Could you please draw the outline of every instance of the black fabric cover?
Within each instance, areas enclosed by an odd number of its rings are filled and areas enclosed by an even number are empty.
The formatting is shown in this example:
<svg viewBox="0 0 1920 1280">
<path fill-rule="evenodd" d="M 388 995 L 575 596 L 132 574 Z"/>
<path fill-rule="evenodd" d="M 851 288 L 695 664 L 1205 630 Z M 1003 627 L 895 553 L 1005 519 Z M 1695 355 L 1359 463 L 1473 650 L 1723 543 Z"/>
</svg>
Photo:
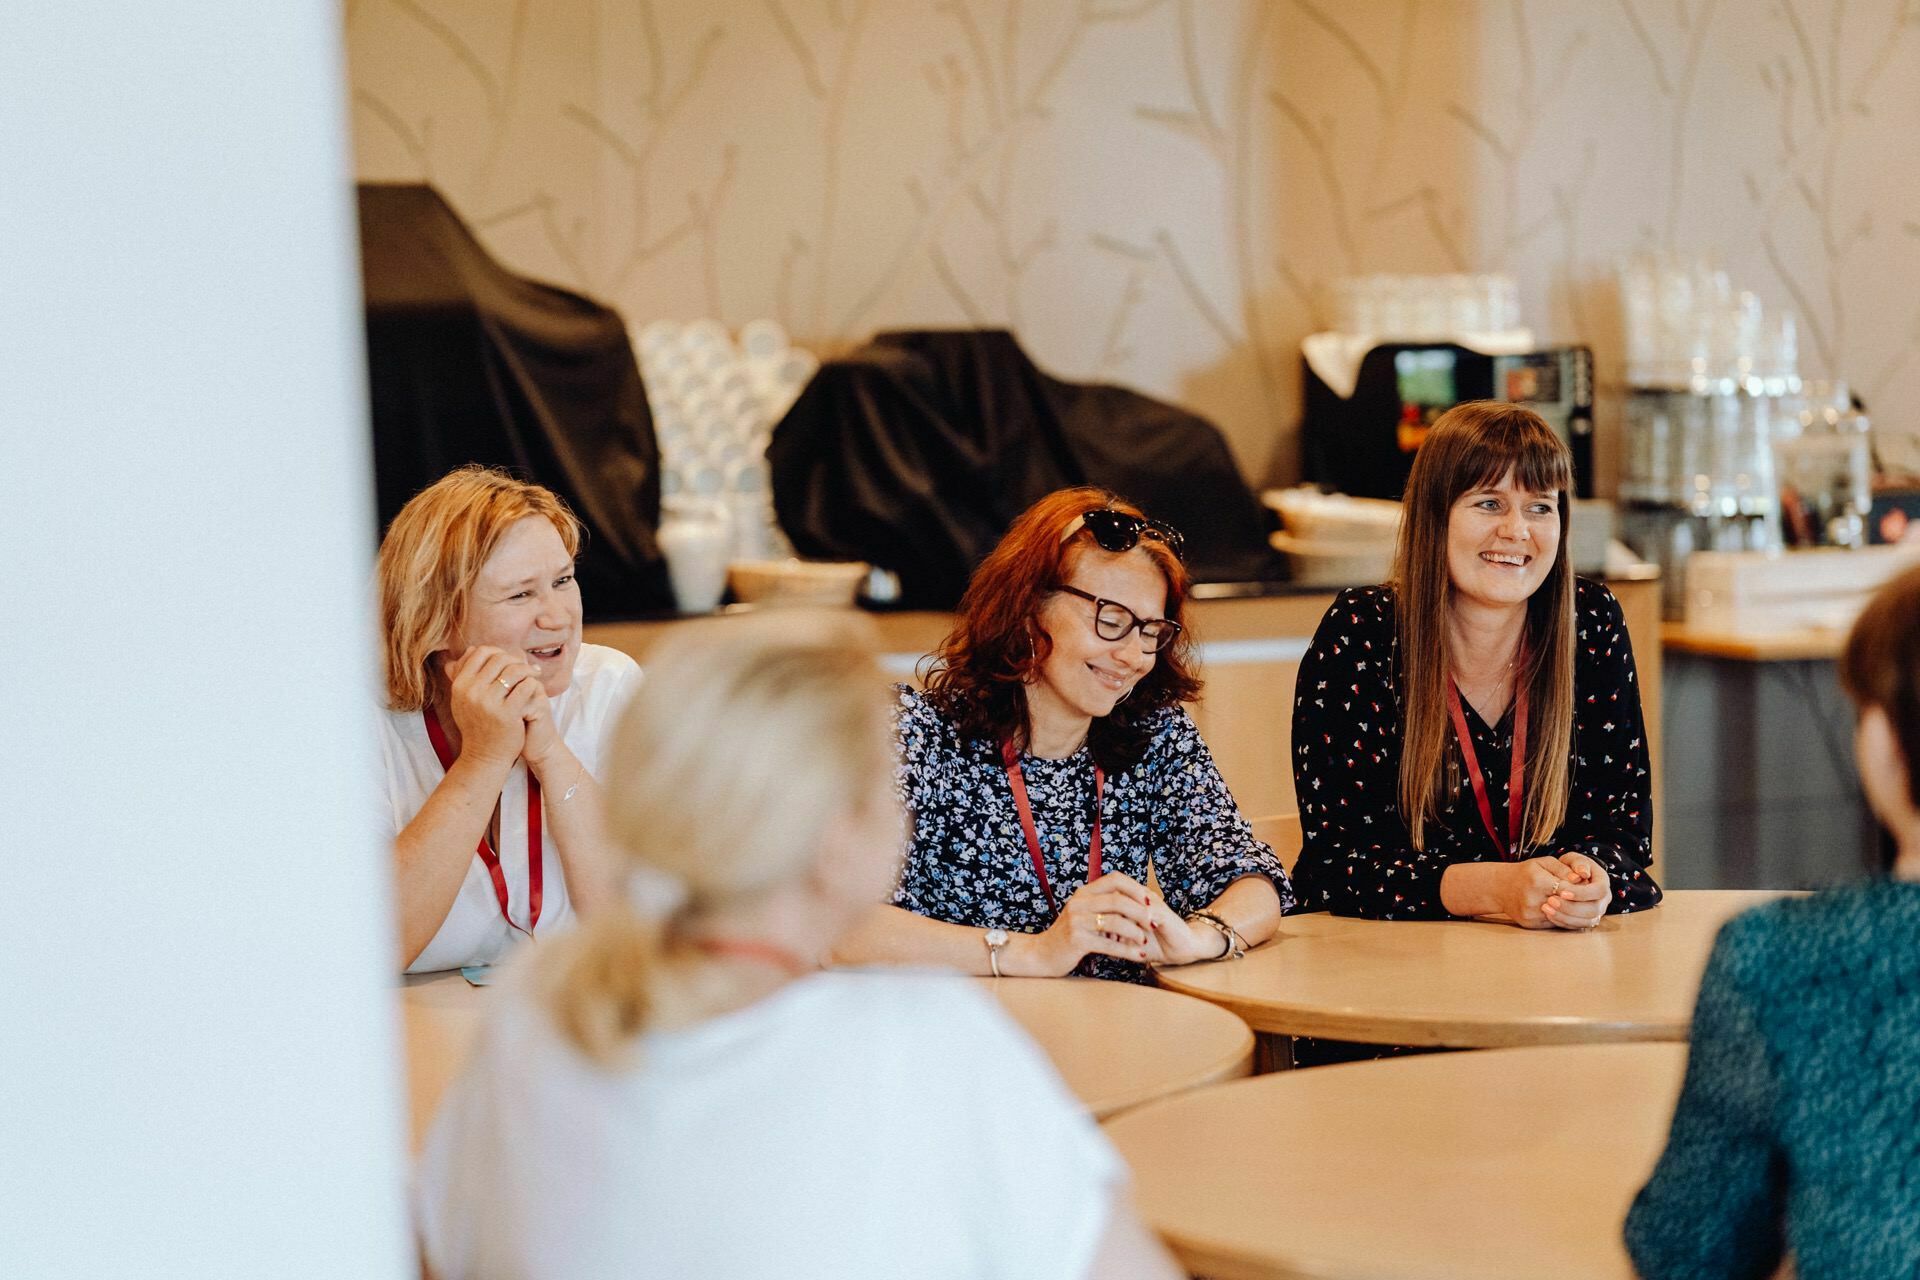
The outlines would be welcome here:
<svg viewBox="0 0 1920 1280">
<path fill-rule="evenodd" d="M 1264 515 L 1215 427 L 1191 413 L 1116 386 L 1065 383 L 1038 370 L 1008 331 L 883 332 L 855 354 L 824 364 L 775 430 L 768 450 L 776 510 L 783 528 L 802 556 L 869 561 L 899 574 L 904 606 L 945 610 L 956 604 L 973 570 L 1024 509 L 1053 489 L 1091 484 L 1116 492 L 1185 534 L 1187 565 L 1197 581 L 1248 580 L 1271 574 Z"/>
<path fill-rule="evenodd" d="M 578 574 L 588 618 L 615 620 L 672 607 L 672 597 L 654 534 L 660 511 L 659 455 L 641 377 L 620 315 L 577 294 L 517 277 L 493 261 L 439 194 L 429 186 L 370 184 L 358 188 L 378 517 L 382 531 L 412 495 L 468 461 L 500 466 L 560 493 L 588 529 Z"/>
</svg>

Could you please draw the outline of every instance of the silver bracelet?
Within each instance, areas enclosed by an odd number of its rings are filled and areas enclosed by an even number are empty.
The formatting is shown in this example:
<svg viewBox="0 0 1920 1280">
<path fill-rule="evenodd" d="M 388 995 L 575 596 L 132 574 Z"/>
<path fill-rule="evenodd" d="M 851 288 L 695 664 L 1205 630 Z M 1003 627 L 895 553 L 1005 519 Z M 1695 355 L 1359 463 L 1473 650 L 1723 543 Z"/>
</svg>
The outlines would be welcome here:
<svg viewBox="0 0 1920 1280">
<path fill-rule="evenodd" d="M 1186 918 L 1189 924 L 1198 921 L 1203 921 L 1222 936 L 1225 947 L 1221 956 L 1213 958 L 1218 960 L 1243 958 L 1247 950 L 1245 941 L 1231 925 L 1218 916 L 1209 912 L 1202 911 L 1189 914 Z"/>
</svg>

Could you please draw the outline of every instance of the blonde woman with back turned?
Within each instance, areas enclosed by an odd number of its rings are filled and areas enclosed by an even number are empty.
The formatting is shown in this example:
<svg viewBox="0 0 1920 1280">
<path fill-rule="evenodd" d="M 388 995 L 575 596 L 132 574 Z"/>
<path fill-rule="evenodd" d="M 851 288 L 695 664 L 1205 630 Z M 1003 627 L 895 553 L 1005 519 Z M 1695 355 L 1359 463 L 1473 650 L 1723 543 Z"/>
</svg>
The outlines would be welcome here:
<svg viewBox="0 0 1920 1280">
<path fill-rule="evenodd" d="M 555 493 L 495 470 L 472 466 L 451 473 L 410 500 L 392 522 L 379 548 L 378 573 L 387 709 L 380 721 L 382 829 L 394 849 L 400 917 L 400 966 L 412 973 L 488 964 L 503 958 L 516 938 L 549 937 L 611 894 L 611 864 L 595 775 L 610 727 L 639 682 L 639 667 L 624 653 L 582 642 L 582 602 L 574 571 L 581 527 Z"/>
<path fill-rule="evenodd" d="M 794 615 L 693 624 L 664 643 L 615 739 L 609 821 L 630 869 L 670 874 L 684 886 L 684 905 L 663 921 L 632 910 L 606 910 L 500 985 L 467 1072 L 449 1093 L 426 1144 L 416 1195 L 426 1258 L 440 1280 L 511 1276 L 577 1280 L 614 1275 L 765 1277 L 1172 1277 L 1176 1271 L 1130 1210 L 1119 1161 L 1037 1052 L 965 978 L 931 973 L 818 972 L 816 961 L 888 889 L 898 871 L 904 821 L 891 781 L 886 685 L 853 621 Z"/>
</svg>

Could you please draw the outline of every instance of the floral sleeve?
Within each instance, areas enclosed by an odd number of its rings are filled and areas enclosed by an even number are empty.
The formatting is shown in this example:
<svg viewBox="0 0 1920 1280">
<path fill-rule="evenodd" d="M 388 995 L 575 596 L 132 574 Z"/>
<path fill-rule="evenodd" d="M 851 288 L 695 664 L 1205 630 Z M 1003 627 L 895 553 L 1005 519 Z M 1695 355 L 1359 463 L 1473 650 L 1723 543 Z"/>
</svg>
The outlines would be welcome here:
<svg viewBox="0 0 1920 1280">
<path fill-rule="evenodd" d="M 1240 812 L 1191 718 L 1181 708 L 1169 711 L 1140 767 L 1150 770 L 1152 802 L 1151 839 L 1153 863 L 1168 905 L 1181 914 L 1204 909 L 1240 878 L 1259 875 L 1273 883 L 1284 911 L 1297 905 L 1292 885 L 1274 850 L 1254 838 L 1250 823 Z"/>
</svg>

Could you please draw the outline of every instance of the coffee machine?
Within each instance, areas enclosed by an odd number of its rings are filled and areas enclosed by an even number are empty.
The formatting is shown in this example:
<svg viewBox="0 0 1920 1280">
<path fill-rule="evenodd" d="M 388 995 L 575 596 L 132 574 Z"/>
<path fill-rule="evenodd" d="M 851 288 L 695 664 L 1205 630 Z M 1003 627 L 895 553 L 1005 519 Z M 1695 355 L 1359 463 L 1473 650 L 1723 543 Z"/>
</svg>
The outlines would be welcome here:
<svg viewBox="0 0 1920 1280">
<path fill-rule="evenodd" d="M 1476 349 L 1450 341 L 1379 341 L 1326 332 L 1309 337 L 1303 345 L 1305 412 L 1302 428 L 1305 480 L 1355 497 L 1401 498 L 1415 453 L 1433 421 L 1448 408 L 1468 400 L 1502 400 L 1526 406 L 1542 416 L 1566 441 L 1572 452 L 1576 497 L 1593 497 L 1593 363 L 1590 348 L 1579 346 Z"/>
</svg>

